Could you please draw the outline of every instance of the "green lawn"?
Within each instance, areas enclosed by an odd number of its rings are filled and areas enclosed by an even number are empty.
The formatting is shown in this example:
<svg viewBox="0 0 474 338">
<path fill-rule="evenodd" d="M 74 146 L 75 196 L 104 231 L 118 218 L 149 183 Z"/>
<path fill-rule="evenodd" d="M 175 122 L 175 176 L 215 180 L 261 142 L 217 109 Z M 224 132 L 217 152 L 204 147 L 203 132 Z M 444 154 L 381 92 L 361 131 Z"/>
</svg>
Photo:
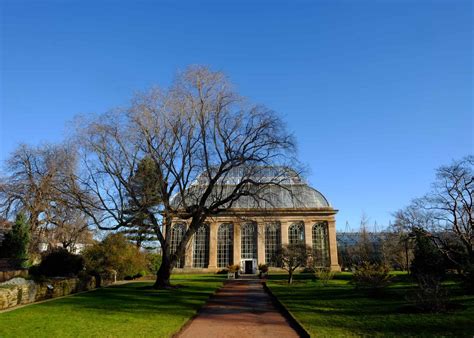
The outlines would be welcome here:
<svg viewBox="0 0 474 338">
<path fill-rule="evenodd" d="M 437 314 L 422 314 L 406 311 L 408 300 L 414 291 L 414 285 L 409 281 L 408 276 L 397 276 L 398 281 L 391 285 L 384 296 L 377 299 L 370 299 L 363 293 L 357 291 L 349 284 L 350 274 L 340 274 L 325 287 L 308 275 L 298 275 L 294 285 L 288 286 L 284 280 L 285 276 L 271 276 L 267 284 L 278 298 L 306 329 L 310 332 L 311 336 L 352 336 L 369 335 L 398 336 L 404 335 L 415 336 L 461 336 L 472 337 L 474 333 L 474 296 L 466 296 L 452 283 L 448 286 L 455 302 L 461 304 L 464 308 L 451 313 Z"/>
<path fill-rule="evenodd" d="M 129 337 L 168 337 L 180 329 L 187 320 L 194 315 L 207 299 L 222 283 L 224 277 L 216 275 L 177 275 L 173 278 L 174 284 L 180 284 L 184 287 L 174 290 L 154 290 L 150 288 L 152 282 L 139 282 L 105 288 L 52 301 L 33 305 L 0 314 L 0 337 Z"/>
</svg>

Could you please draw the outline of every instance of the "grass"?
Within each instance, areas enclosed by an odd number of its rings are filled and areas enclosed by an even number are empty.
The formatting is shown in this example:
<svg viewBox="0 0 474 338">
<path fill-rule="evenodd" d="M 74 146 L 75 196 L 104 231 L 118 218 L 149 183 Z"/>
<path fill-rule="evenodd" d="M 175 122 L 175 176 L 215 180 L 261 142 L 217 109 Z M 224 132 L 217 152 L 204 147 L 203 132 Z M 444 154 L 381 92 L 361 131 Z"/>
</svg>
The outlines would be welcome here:
<svg viewBox="0 0 474 338">
<path fill-rule="evenodd" d="M 267 284 L 272 291 L 292 314 L 312 336 L 358 336 L 362 335 L 378 336 L 467 336 L 472 337 L 474 333 L 474 296 L 464 295 L 454 282 L 447 285 L 453 297 L 453 301 L 462 305 L 462 309 L 453 312 L 440 314 L 414 313 L 404 311 L 409 303 L 410 296 L 414 293 L 415 285 L 409 280 L 408 276 L 397 275 L 394 282 L 386 291 L 383 297 L 377 299 L 369 298 L 362 292 L 357 291 L 349 283 L 351 276 L 347 273 L 338 274 L 325 288 L 320 282 L 313 279 L 311 275 L 297 275 L 294 285 L 288 286 L 285 280 L 286 276 L 282 275 L 271 276 Z"/>
<path fill-rule="evenodd" d="M 0 337 L 99 337 L 168 337 L 179 330 L 196 312 L 206 301 L 209 296 L 222 284 L 223 277 L 216 275 L 177 275 L 172 278 L 174 283 L 183 286 L 174 290 L 154 290 L 150 288 L 152 282 L 138 282 L 105 288 L 43 303 L 28 306 L 0 314 Z"/>
</svg>

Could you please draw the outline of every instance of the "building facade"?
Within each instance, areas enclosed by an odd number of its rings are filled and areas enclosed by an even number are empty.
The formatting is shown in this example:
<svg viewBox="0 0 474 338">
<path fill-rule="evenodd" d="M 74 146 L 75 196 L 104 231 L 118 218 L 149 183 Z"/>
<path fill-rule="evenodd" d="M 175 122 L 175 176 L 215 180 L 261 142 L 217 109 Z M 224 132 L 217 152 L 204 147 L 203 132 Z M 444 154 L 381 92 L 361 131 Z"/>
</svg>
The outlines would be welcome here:
<svg viewBox="0 0 474 338">
<path fill-rule="evenodd" d="M 279 264 L 276 255 L 279 248 L 284 244 L 303 243 L 312 248 L 314 265 L 331 269 L 333 271 L 340 271 L 337 254 L 335 209 L 331 207 L 326 198 L 318 191 L 312 188 L 296 176 L 277 186 L 272 186 L 266 194 L 263 202 L 257 203 L 254 199 L 247 197 L 240 198 L 228 211 L 211 218 L 199 228 L 188 245 L 185 255 L 180 258 L 176 268 L 185 271 L 192 271 L 215 272 L 234 264 L 240 265 L 242 273 L 256 273 L 259 264 L 266 264 L 271 269 L 279 269 Z M 175 219 L 172 226 L 171 235 L 171 250 L 175 251 L 189 224 L 185 220 Z"/>
</svg>

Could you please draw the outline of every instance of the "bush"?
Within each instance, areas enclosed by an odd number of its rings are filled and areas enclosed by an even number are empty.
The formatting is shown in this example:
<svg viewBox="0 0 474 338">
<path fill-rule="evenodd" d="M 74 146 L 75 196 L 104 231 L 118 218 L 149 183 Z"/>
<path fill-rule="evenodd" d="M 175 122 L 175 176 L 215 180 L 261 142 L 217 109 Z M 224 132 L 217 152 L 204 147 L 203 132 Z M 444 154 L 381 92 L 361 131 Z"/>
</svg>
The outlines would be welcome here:
<svg viewBox="0 0 474 338">
<path fill-rule="evenodd" d="M 353 276 L 352 282 L 356 287 L 358 289 L 366 290 L 370 296 L 376 296 L 380 295 L 383 291 L 389 284 L 392 278 L 389 274 L 389 268 L 383 264 L 366 262 L 361 262 L 357 267 L 355 272 Z"/>
<path fill-rule="evenodd" d="M 141 252 L 138 248 L 127 240 L 123 234 L 117 233 L 109 235 L 101 242 L 87 248 L 83 253 L 85 260 L 86 269 L 91 273 L 96 274 L 102 274 L 114 270 L 117 274 L 117 278 L 120 279 L 126 277 L 132 277 L 147 269 L 148 262 L 145 253 Z"/>
<path fill-rule="evenodd" d="M 236 264 L 234 265 L 230 265 L 227 267 L 227 271 L 231 273 L 234 273 L 240 271 L 240 265 Z"/>
<path fill-rule="evenodd" d="M 62 248 L 59 248 L 51 250 L 44 255 L 40 264 L 38 268 L 34 268 L 30 269 L 31 274 L 41 275 L 49 277 L 66 277 L 75 276 L 84 269 L 84 260 L 81 256 L 73 254 Z"/>
<path fill-rule="evenodd" d="M 418 289 L 415 300 L 416 306 L 421 310 L 425 312 L 437 312 L 446 311 L 449 299 L 446 291 L 441 284 L 446 274 L 446 263 L 443 256 L 426 232 L 420 229 L 414 229 L 415 244 L 414 257 L 412 262 L 411 269 L 412 274 L 418 285 Z"/>
<path fill-rule="evenodd" d="M 335 274 L 336 273 L 332 271 L 328 268 L 320 268 L 314 270 L 315 277 L 321 282 L 323 286 L 327 286 L 329 283 L 329 281 L 333 279 Z"/>
<path fill-rule="evenodd" d="M 147 270 L 149 273 L 156 274 L 158 271 L 161 265 L 162 261 L 162 256 L 159 254 L 150 252 L 146 254 L 147 264 Z"/>
<path fill-rule="evenodd" d="M 258 268 L 261 273 L 267 273 L 268 271 L 268 266 L 265 264 L 260 264 L 259 263 Z"/>
</svg>

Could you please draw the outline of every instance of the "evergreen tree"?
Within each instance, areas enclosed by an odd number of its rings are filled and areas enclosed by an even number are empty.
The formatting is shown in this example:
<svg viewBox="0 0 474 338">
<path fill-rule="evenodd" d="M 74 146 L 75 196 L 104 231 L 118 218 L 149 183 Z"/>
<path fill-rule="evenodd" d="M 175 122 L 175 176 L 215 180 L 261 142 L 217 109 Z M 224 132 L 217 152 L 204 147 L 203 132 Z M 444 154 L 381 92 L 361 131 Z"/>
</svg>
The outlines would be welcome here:
<svg viewBox="0 0 474 338">
<path fill-rule="evenodd" d="M 140 161 L 132 179 L 132 184 L 135 195 L 132 197 L 140 200 L 140 205 L 146 206 L 146 209 L 157 207 L 161 202 L 157 174 L 155 162 L 150 157 L 145 157 Z M 147 215 L 141 210 L 134 208 L 130 208 L 127 212 L 131 217 L 130 225 L 120 232 L 129 240 L 134 243 L 138 247 L 142 247 L 150 250 L 157 248 L 153 246 L 149 246 L 150 242 L 156 242 L 157 238 L 152 226 L 149 224 Z M 136 205 L 136 203 L 130 203 L 130 205 Z"/>
<path fill-rule="evenodd" d="M 26 216 L 22 213 L 17 215 L 14 225 L 11 230 L 6 234 L 2 244 L 0 255 L 6 258 L 10 258 L 16 260 L 18 264 L 22 266 L 26 265 L 29 257 L 28 254 L 28 247 L 30 239 L 30 228 Z"/>
</svg>

